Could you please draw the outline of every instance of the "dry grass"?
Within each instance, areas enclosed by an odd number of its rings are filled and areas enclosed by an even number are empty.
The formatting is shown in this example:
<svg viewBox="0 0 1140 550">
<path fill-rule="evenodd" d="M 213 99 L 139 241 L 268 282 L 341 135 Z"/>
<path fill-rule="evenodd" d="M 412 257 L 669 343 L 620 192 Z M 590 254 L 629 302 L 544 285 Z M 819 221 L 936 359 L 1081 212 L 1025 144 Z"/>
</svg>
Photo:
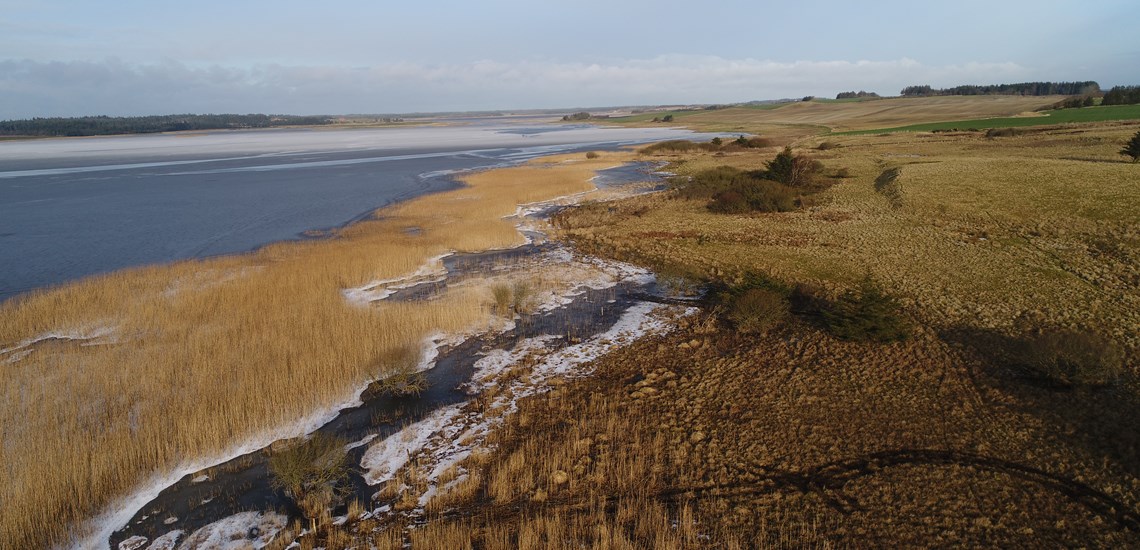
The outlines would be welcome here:
<svg viewBox="0 0 1140 550">
<path fill-rule="evenodd" d="M 678 124 L 701 131 L 742 132 L 756 133 L 783 141 L 810 134 L 831 131 L 859 130 L 901 126 L 909 124 L 991 117 L 1017 116 L 1057 102 L 1062 96 L 1023 97 L 1019 96 L 947 96 L 923 98 L 896 98 L 872 101 L 831 103 L 823 102 L 794 103 L 774 109 L 733 108 L 704 111 L 677 118 Z"/>
<path fill-rule="evenodd" d="M 789 283 L 815 283 L 837 294 L 868 274 L 934 326 L 947 327 L 968 323 L 987 328 L 1010 328 L 1018 317 L 1034 314 L 1060 326 L 1096 326 L 1134 350 L 1140 348 L 1140 232 L 1140 172 L 1113 156 L 1119 143 L 1136 130 L 1133 124 L 1107 124 L 1088 128 L 1041 131 L 995 142 L 975 134 L 944 136 L 930 134 L 828 138 L 841 144 L 840 148 L 813 154 L 829 168 L 846 165 L 852 175 L 818 196 L 817 204 L 800 212 L 764 215 L 725 216 L 707 212 L 702 203 L 657 196 L 635 198 L 606 211 L 591 211 L 565 225 L 567 237 L 587 249 L 720 279 L 754 269 Z M 692 154 L 671 169 L 686 175 L 721 164 L 756 170 L 772 155 L 771 151 L 720 156 Z M 898 168 L 899 202 L 875 191 L 874 180 L 887 168 Z"/>
<path fill-rule="evenodd" d="M 51 333 L 114 328 L 114 336 L 93 342 L 44 341 L 3 353 L 0 464 L 0 540 L 18 549 L 62 543 L 81 532 L 76 523 L 93 516 L 152 475 L 201 458 L 217 456 L 235 444 L 350 398 L 354 390 L 432 332 L 461 330 L 489 320 L 486 289 L 465 288 L 426 303 L 385 303 L 366 308 L 348 304 L 340 290 L 413 272 L 429 258 L 450 250 L 469 251 L 515 246 L 523 240 L 511 223 L 500 219 L 514 212 L 516 205 L 586 191 L 594 170 L 613 165 L 620 154 L 602 154 L 599 159 L 564 158 L 465 177 L 467 188 L 429 196 L 378 212 L 378 218 L 356 224 L 325 241 L 270 245 L 252 254 L 124 271 L 25 296 L 5 303 L 0 312 L 0 350 Z"/>
<path fill-rule="evenodd" d="M 809 282 L 837 295 L 869 275 L 901 299 L 919 323 L 905 343 L 844 342 L 796 318 L 755 334 L 744 334 L 709 314 L 687 318 L 672 334 L 639 340 L 594 362 L 593 376 L 570 381 L 545 394 L 526 399 L 489 440 L 491 449 L 461 463 L 467 481 L 428 504 L 426 524 L 407 533 L 396 524 L 369 536 L 373 526 L 362 526 L 355 537 L 381 548 L 553 547 L 654 548 L 1028 546 L 1132 547 L 1140 544 L 1140 429 L 1134 421 L 1140 394 L 1133 377 L 1106 392 L 1060 392 L 1010 378 L 986 345 L 1029 316 L 1051 324 L 1092 324 L 1129 344 L 1134 375 L 1137 286 L 1137 174 L 1107 161 L 1128 126 L 1106 125 L 1096 128 L 1040 132 L 996 144 L 978 136 L 907 136 L 843 138 L 839 147 L 815 154 L 827 165 L 850 166 L 853 177 L 824 192 L 823 200 L 801 212 L 739 216 L 713 215 L 699 203 L 657 195 L 579 208 L 558 218 L 565 235 L 583 249 L 635 260 L 682 275 L 732 281 L 747 273 L 768 273 L 788 283 Z M 687 174 L 721 164 L 757 169 L 772 151 L 715 156 L 691 153 L 673 168 Z M 896 166 L 904 202 L 896 206 L 874 189 L 875 177 Z"/>
</svg>

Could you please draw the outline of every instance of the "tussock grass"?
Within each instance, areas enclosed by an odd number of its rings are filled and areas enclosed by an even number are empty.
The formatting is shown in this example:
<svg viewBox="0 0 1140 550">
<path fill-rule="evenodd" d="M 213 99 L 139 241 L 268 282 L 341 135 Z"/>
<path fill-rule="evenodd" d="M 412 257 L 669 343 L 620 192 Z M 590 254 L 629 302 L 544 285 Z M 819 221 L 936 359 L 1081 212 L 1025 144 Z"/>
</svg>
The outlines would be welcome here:
<svg viewBox="0 0 1140 550">
<path fill-rule="evenodd" d="M 0 540 L 15 548 L 44 547 L 83 533 L 76 523 L 95 515 L 153 475 L 201 458 L 218 456 L 237 442 L 279 429 L 316 410 L 348 400 L 364 382 L 401 364 L 406 351 L 435 331 L 459 331 L 488 320 L 485 289 L 465 288 L 424 303 L 380 303 L 364 309 L 347 304 L 340 290 L 412 273 L 430 258 L 450 250 L 474 251 L 518 245 L 524 240 L 506 217 L 514 213 L 517 205 L 587 191 L 593 170 L 611 166 L 621 154 L 605 153 L 592 160 L 559 157 L 506 170 L 471 174 L 458 191 L 422 197 L 381 211 L 378 217 L 349 226 L 328 240 L 274 244 L 250 254 L 122 271 L 19 297 L 0 308 L 0 350 L 48 333 L 114 327 L 114 342 L 97 346 L 34 344 L 22 359 L 2 353 L 0 425 L 4 427 L 0 452 Z"/>
<path fill-rule="evenodd" d="M 871 136 L 833 138 L 841 147 L 816 154 L 825 167 L 845 166 L 851 176 L 817 195 L 815 204 L 799 212 L 730 217 L 710 213 L 700 204 L 657 196 L 637 197 L 577 220 L 569 215 L 562 225 L 567 237 L 583 248 L 656 266 L 671 266 L 716 280 L 755 270 L 787 283 L 803 282 L 820 285 L 830 299 L 856 287 L 865 273 L 890 290 L 904 310 L 917 312 L 936 326 L 972 325 L 1007 330 L 1025 312 L 1040 312 L 1049 324 L 1065 327 L 1094 326 L 1130 349 L 1140 349 L 1140 285 L 1140 210 L 1140 173 L 1116 156 L 1117 145 L 1135 131 L 1135 125 L 1105 124 L 1097 127 L 1040 131 L 992 141 L 979 135 L 894 135 L 887 139 Z M 670 168 L 683 177 L 726 164 L 745 171 L 761 169 L 768 155 L 744 153 L 719 157 L 694 153 Z M 897 177 L 880 179 L 884 190 L 905 181 L 905 202 L 885 200 L 875 187 L 886 166 L 897 167 Z"/>
</svg>

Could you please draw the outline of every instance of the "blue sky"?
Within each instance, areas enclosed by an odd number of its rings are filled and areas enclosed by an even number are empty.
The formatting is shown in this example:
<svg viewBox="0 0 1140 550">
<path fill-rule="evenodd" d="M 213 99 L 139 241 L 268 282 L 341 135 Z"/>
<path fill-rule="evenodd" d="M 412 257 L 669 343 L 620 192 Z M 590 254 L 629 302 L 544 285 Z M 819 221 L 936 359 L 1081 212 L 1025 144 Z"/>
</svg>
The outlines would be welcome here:
<svg viewBox="0 0 1140 550">
<path fill-rule="evenodd" d="M 750 101 L 863 89 L 891 95 L 910 83 L 943 86 L 1037 80 L 1096 80 L 1105 86 L 1140 83 L 1140 19 L 1133 0 L 1088 3 L 1049 1 L 863 2 L 734 2 L 610 1 L 540 2 L 536 1 L 434 2 L 198 0 L 194 2 L 111 0 L 105 2 L 0 0 L 0 118 L 97 114 L 122 115 L 185 112 L 364 113 Z"/>
</svg>

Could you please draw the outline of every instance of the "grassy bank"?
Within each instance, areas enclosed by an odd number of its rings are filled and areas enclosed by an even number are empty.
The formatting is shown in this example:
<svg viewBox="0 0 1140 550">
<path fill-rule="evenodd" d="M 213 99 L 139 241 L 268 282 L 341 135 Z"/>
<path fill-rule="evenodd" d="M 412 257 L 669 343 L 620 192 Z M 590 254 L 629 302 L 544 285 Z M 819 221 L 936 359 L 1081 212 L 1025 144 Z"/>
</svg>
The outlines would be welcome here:
<svg viewBox="0 0 1140 550">
<path fill-rule="evenodd" d="M 362 308 L 348 303 L 341 290 L 413 273 L 429 259 L 449 251 L 474 251 L 518 245 L 523 238 L 504 216 L 514 213 L 516 205 L 586 191 L 594 170 L 615 165 L 616 153 L 589 160 L 576 157 L 556 168 L 542 163 L 466 176 L 461 190 L 427 196 L 378 212 L 375 218 L 352 225 L 327 240 L 272 245 L 250 254 L 118 272 L 9 300 L 0 309 L 0 346 L 3 443 L 0 447 L 0 540 L 17 549 L 63 543 L 82 531 L 71 530 L 159 472 L 219 454 L 258 434 L 270 433 L 309 414 L 352 398 L 353 391 L 391 366 L 432 332 L 461 330 L 488 322 L 490 290 L 467 287 L 423 303 L 381 303 Z"/>
</svg>

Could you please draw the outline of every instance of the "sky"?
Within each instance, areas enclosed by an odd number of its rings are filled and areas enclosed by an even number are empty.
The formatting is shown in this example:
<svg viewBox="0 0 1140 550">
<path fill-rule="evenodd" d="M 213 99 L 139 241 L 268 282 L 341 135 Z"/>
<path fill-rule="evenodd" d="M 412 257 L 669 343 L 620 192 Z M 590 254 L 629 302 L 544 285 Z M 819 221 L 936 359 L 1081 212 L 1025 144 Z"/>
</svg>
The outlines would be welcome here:
<svg viewBox="0 0 1140 550">
<path fill-rule="evenodd" d="M 1062 1 L 957 0 L 953 2 L 882 1 L 646 1 L 438 0 L 429 2 L 249 0 L 106 0 L 0 0 L 0 119 L 54 116 L 214 113 L 358 114 L 740 102 L 864 90 L 895 96 L 906 85 L 945 86 L 1045 80 L 1097 80 L 1103 87 L 1140 82 L 1140 15 L 1134 0 Z"/>
</svg>

